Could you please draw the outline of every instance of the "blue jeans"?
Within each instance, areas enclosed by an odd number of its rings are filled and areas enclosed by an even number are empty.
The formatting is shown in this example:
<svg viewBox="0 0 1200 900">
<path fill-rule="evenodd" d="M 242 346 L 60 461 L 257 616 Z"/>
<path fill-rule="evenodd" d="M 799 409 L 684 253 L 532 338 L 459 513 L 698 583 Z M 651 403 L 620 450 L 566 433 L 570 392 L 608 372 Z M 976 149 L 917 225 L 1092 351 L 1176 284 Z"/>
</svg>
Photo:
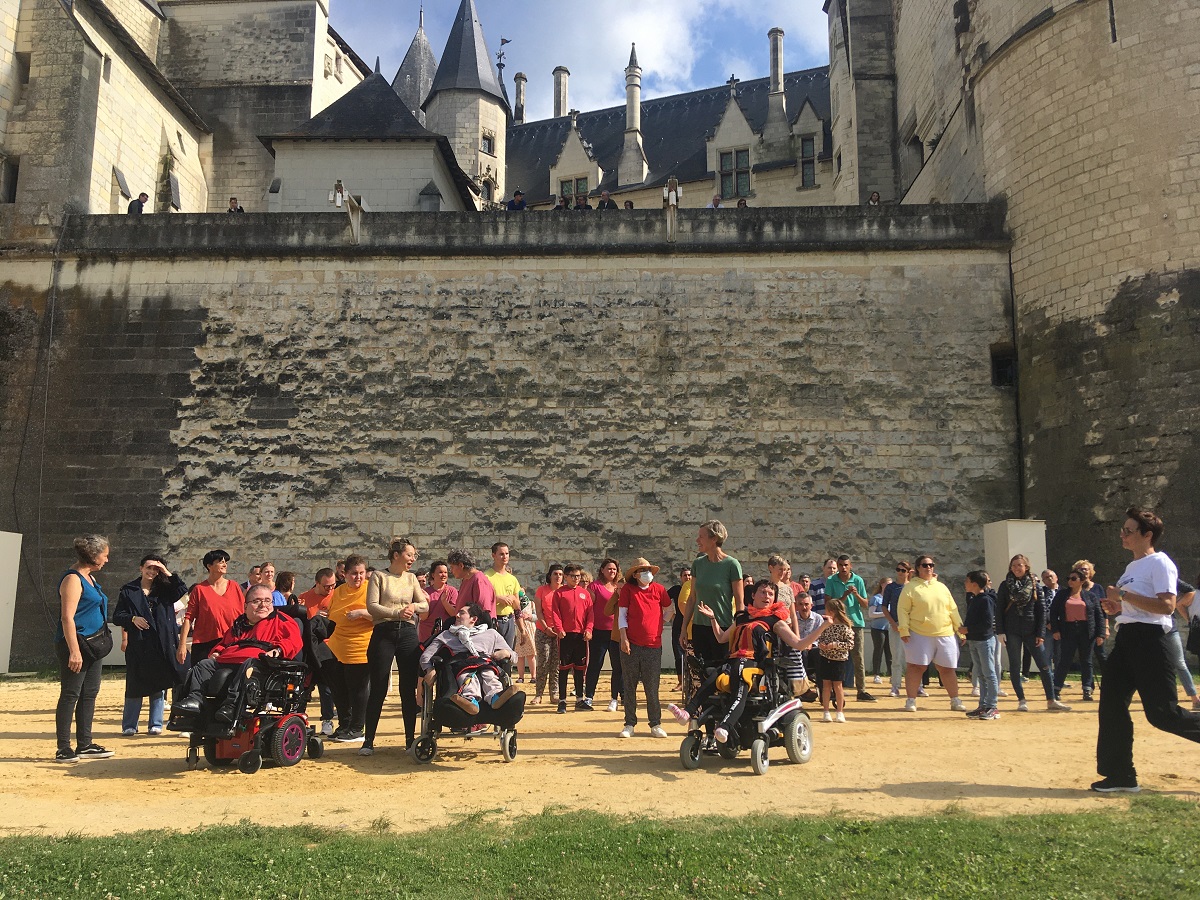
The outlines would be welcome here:
<svg viewBox="0 0 1200 900">
<path fill-rule="evenodd" d="M 136 731 L 141 712 L 143 698 L 139 696 L 125 696 L 121 727 L 123 731 L 132 730 Z M 161 731 L 163 727 L 165 700 L 165 691 L 161 691 L 156 694 L 149 695 L 149 728 Z"/>
<path fill-rule="evenodd" d="M 1008 654 L 1010 675 L 1014 691 L 1019 701 L 1026 700 L 1021 679 L 1021 652 L 1023 648 L 1028 651 L 1039 670 L 1042 684 L 1046 699 L 1051 700 L 1055 697 L 1050 664 L 1046 656 L 1044 646 L 1037 646 L 1035 636 L 1022 636 L 1016 633 L 1006 635 L 1006 645 Z"/>
<path fill-rule="evenodd" d="M 1186 661 L 1182 636 L 1180 631 L 1176 630 L 1168 634 L 1168 645 L 1170 657 L 1185 693 L 1189 697 L 1194 699 L 1197 695 L 1196 687 Z"/>
<path fill-rule="evenodd" d="M 1064 622 L 1061 632 L 1062 638 L 1060 644 L 1062 650 L 1059 663 L 1055 670 L 1055 692 L 1061 691 L 1072 663 L 1077 655 L 1080 664 L 1082 689 L 1089 693 L 1094 689 L 1093 660 L 1094 639 L 1088 621 Z"/>
<path fill-rule="evenodd" d="M 978 677 L 981 709 L 993 709 L 997 706 L 998 675 L 995 658 L 995 649 L 999 640 L 993 636 L 983 640 L 968 640 L 967 644 L 971 657 L 973 668 Z"/>
</svg>

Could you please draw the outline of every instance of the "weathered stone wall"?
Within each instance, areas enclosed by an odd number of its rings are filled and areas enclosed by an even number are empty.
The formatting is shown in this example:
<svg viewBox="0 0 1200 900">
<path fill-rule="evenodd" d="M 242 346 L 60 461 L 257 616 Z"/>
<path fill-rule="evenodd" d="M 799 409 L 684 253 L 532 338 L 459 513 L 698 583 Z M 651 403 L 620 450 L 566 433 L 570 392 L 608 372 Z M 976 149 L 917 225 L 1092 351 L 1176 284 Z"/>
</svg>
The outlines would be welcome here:
<svg viewBox="0 0 1200 900">
<path fill-rule="evenodd" d="M 1012 265 L 1017 307 L 1028 515 L 1048 519 L 1051 559 L 1100 558 L 1109 579 L 1127 562 L 1115 533 L 1127 504 L 1160 506 L 1168 523 L 1166 545 L 1188 576 L 1196 572 L 1200 519 L 1190 479 L 1198 464 L 1192 422 L 1200 405 L 1200 363 L 1195 350 L 1200 318 L 1200 88 L 1196 51 L 1200 43 L 1200 8 L 1188 0 L 1159 3 L 1126 1 L 1117 4 L 1117 41 L 1112 41 L 1108 2 L 1057 3 L 1037 21 L 1047 4 L 979 1 L 970 57 L 980 60 L 975 97 L 982 142 L 987 197 L 1006 196 L 1014 239 Z"/>
<path fill-rule="evenodd" d="M 865 576 L 890 569 L 892 558 L 931 548 L 952 580 L 981 558 L 981 524 L 1016 511 L 1014 396 L 991 385 L 988 346 L 1010 334 L 1007 244 L 995 209 L 947 208 L 755 210 L 729 218 L 683 210 L 677 244 L 666 243 L 661 210 L 590 217 L 449 214 L 371 216 L 356 246 L 341 216 L 179 216 L 158 228 L 109 216 L 73 220 L 64 237 L 52 315 L 48 311 L 49 255 L 31 246 L 9 252 L 0 361 L 2 443 L 3 511 L 1 526 L 27 535 L 15 653 L 19 665 L 45 657 L 56 582 L 73 533 L 93 529 L 111 532 L 115 551 L 105 583 L 114 587 L 131 576 L 139 554 L 159 548 L 189 577 L 205 549 L 226 546 L 237 570 L 266 556 L 304 575 L 353 549 L 378 561 L 387 538 L 410 534 L 427 560 L 458 544 L 482 551 L 497 537 L 510 541 L 522 580 L 552 561 L 644 555 L 667 567 L 691 558 L 697 523 L 715 514 L 730 526 L 729 549 L 760 574 L 766 554 L 783 549 L 803 571 L 834 550 L 852 552 Z"/>
</svg>

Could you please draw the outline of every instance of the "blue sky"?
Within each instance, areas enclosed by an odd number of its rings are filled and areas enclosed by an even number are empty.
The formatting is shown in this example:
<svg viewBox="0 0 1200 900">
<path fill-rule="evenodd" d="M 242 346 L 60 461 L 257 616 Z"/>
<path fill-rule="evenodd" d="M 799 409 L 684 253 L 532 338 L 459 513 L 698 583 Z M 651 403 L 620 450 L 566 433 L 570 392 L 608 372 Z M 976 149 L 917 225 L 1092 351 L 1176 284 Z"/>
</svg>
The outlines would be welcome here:
<svg viewBox="0 0 1200 900">
<path fill-rule="evenodd" d="M 785 70 L 790 71 L 828 64 L 827 26 L 821 0 L 653 0 L 649 3 L 590 0 L 475 0 L 493 59 L 502 37 L 509 38 L 504 78 L 511 95 L 513 74 L 522 70 L 527 76 L 527 118 L 547 118 L 552 112 L 552 69 L 563 64 L 570 70 L 569 106 L 584 110 L 624 104 L 624 71 L 634 41 L 643 73 L 643 97 L 648 98 L 722 84 L 733 74 L 743 80 L 767 76 L 769 63 L 768 30 L 775 25 L 785 30 Z M 384 74 L 393 77 L 415 33 L 421 3 L 404 0 L 383 4 L 375 0 L 330 0 L 332 24 L 369 65 L 379 56 Z M 439 59 L 460 0 L 426 0 L 424 26 Z"/>
</svg>

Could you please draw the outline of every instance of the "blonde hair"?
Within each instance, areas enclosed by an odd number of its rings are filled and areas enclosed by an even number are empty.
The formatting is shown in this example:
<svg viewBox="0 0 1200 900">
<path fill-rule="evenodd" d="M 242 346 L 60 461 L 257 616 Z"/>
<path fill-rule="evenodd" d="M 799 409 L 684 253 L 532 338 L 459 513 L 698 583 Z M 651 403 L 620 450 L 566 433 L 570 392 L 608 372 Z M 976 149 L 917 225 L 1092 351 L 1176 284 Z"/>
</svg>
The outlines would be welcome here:
<svg viewBox="0 0 1200 900">
<path fill-rule="evenodd" d="M 845 610 L 845 607 L 841 599 L 837 598 L 827 597 L 825 601 L 826 613 L 831 616 L 833 622 L 838 622 L 847 626 L 854 627 Z"/>
<path fill-rule="evenodd" d="M 1072 563 L 1072 569 L 1086 571 L 1089 581 L 1095 574 L 1095 567 L 1093 563 L 1085 558 Z"/>
<path fill-rule="evenodd" d="M 701 524 L 700 528 L 707 531 L 708 535 L 718 546 L 722 546 L 725 541 L 728 537 L 728 532 L 725 526 L 718 520 L 712 519 Z"/>
</svg>

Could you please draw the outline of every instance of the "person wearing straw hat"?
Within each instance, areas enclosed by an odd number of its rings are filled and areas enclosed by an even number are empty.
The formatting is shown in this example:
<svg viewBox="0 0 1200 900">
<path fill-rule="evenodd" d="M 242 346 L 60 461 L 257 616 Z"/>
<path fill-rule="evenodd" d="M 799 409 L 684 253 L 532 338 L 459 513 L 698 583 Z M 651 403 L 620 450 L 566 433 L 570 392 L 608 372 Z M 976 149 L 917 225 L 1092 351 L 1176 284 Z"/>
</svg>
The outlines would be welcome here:
<svg viewBox="0 0 1200 900">
<path fill-rule="evenodd" d="M 618 601 L 618 624 L 620 636 L 624 726 L 618 737 L 632 738 L 637 722 L 637 688 L 640 681 L 645 690 L 647 714 L 651 735 L 660 739 L 668 736 L 661 724 L 661 705 L 659 701 L 663 627 L 673 616 L 672 600 L 663 586 L 653 581 L 660 568 L 639 557 L 627 570 Z"/>
</svg>

